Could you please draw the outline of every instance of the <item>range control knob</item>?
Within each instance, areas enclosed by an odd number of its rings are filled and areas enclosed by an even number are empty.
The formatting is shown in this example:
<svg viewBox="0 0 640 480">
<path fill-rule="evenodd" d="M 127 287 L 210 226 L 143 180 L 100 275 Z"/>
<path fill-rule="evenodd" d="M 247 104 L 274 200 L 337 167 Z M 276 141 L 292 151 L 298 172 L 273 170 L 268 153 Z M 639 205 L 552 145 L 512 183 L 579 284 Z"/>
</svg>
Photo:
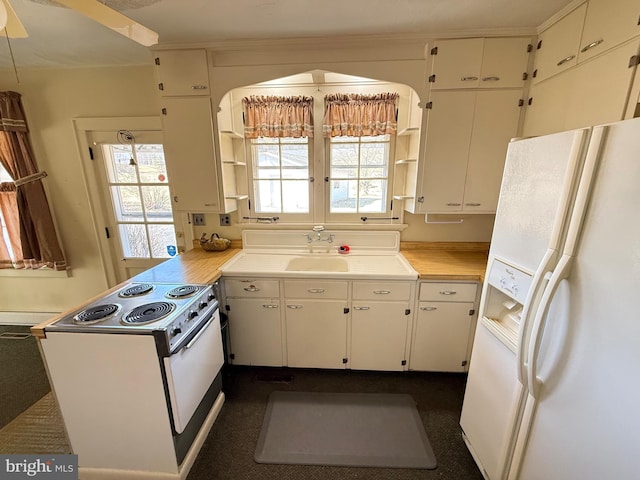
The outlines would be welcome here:
<svg viewBox="0 0 640 480">
<path fill-rule="evenodd" d="M 191 310 L 188 314 L 188 319 L 190 320 L 198 316 L 198 312 Z"/>
<path fill-rule="evenodd" d="M 207 300 L 210 301 L 214 300 L 215 299 L 215 295 L 213 293 L 209 293 L 208 297 L 207 295 Z"/>
<path fill-rule="evenodd" d="M 182 331 L 180 327 L 176 327 L 172 329 L 170 333 L 173 338 L 183 332 Z"/>
<path fill-rule="evenodd" d="M 199 309 L 203 309 L 209 304 L 205 301 L 201 301 L 199 304 Z"/>
</svg>

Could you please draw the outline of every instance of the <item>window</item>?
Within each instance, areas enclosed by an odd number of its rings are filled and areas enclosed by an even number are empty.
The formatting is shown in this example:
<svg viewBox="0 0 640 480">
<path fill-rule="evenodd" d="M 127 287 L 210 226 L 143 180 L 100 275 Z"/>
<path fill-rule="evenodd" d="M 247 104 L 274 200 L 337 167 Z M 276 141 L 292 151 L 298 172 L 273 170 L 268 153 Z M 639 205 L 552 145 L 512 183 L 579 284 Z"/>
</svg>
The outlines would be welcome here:
<svg viewBox="0 0 640 480">
<path fill-rule="evenodd" d="M 289 214 L 308 215 L 310 211 L 310 181 L 309 143 L 308 138 L 286 138 L 258 138 L 250 141 L 252 154 L 253 172 L 253 188 L 254 210 L 257 214 Z"/>
<path fill-rule="evenodd" d="M 128 258 L 167 258 L 174 255 L 176 242 L 167 173 L 162 144 L 135 144 L 133 150 L 131 145 L 105 144 L 103 148 L 108 185 L 113 211 L 118 228 L 124 256 Z"/>
<path fill-rule="evenodd" d="M 329 212 L 333 214 L 338 213 L 387 213 L 389 203 L 389 176 L 390 134 L 372 137 L 334 137 L 329 140 L 330 176 Z"/>
</svg>

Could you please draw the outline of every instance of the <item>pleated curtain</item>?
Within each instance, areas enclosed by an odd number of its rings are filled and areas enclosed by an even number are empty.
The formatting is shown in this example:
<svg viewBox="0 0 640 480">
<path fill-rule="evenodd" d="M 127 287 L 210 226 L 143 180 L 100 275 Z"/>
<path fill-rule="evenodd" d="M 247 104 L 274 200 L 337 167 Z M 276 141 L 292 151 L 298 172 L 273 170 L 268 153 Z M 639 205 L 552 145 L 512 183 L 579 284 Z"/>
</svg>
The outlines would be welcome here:
<svg viewBox="0 0 640 480">
<path fill-rule="evenodd" d="M 323 137 L 327 138 L 339 136 L 352 136 L 356 137 L 369 136 L 376 136 L 388 134 L 395 135 L 397 131 L 397 125 L 396 112 L 399 95 L 395 93 L 383 93 L 374 95 L 354 94 L 331 94 L 324 97 Z"/>
</svg>

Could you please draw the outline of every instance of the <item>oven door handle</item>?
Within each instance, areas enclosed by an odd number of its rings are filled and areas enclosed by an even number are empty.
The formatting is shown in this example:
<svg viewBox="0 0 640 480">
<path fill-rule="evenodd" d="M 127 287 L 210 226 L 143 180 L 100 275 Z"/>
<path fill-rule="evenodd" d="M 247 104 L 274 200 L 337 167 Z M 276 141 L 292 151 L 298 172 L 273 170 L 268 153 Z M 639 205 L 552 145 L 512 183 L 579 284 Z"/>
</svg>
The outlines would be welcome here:
<svg viewBox="0 0 640 480">
<path fill-rule="evenodd" d="M 200 330 L 183 348 L 185 349 L 189 349 L 195 345 L 195 344 L 205 331 L 213 322 L 213 318 L 212 316 Z"/>
</svg>

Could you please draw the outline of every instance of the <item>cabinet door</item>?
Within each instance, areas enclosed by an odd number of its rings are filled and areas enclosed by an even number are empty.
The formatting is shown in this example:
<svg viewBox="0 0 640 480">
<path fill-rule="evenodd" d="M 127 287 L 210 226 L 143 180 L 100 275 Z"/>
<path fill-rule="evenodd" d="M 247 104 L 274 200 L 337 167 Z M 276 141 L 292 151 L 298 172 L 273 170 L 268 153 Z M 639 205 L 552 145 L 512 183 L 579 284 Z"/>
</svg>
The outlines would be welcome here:
<svg viewBox="0 0 640 480">
<path fill-rule="evenodd" d="M 161 96 L 210 95 L 206 50 L 180 50 L 178 51 L 159 51 L 156 55 L 156 75 L 158 80 Z"/>
<path fill-rule="evenodd" d="M 465 181 L 474 115 L 476 91 L 462 90 L 449 92 L 433 91 L 431 95 L 432 108 L 428 111 L 425 151 L 425 161 L 421 194 L 424 198 L 424 209 L 428 212 L 458 212 L 462 210 Z"/>
<path fill-rule="evenodd" d="M 469 38 L 467 39 L 454 39 L 438 40 L 434 43 L 437 53 L 432 55 L 432 75 L 434 75 L 432 89 L 455 88 L 470 88 L 479 87 L 484 38 Z"/>
<path fill-rule="evenodd" d="M 564 130 L 571 129 L 623 120 L 636 67 L 628 67 L 630 57 L 636 55 L 640 47 L 640 42 L 636 40 L 618 47 L 587 62 L 579 64 L 574 75 L 574 81 L 571 87 L 566 112 Z"/>
<path fill-rule="evenodd" d="M 433 302 L 420 302 L 417 315 L 415 332 L 410 362 L 410 369 L 415 370 L 452 372 L 462 372 L 468 369 L 468 346 L 472 336 L 470 331 L 474 316 L 469 314 L 473 309 L 474 303 Z"/>
<path fill-rule="evenodd" d="M 348 304 L 344 301 L 316 300 L 286 300 L 285 320 L 286 318 L 287 366 L 292 367 L 344 369 L 345 365 L 347 338 L 347 320 L 348 312 L 344 312 Z"/>
<path fill-rule="evenodd" d="M 580 62 L 599 54 L 620 44 L 640 33 L 640 3 L 636 0 L 617 0 L 612 4 L 611 0 L 589 0 L 587 8 L 578 61 Z"/>
<path fill-rule="evenodd" d="M 522 88 L 525 82 L 524 75 L 527 71 L 528 63 L 530 54 L 529 49 L 531 42 L 531 37 L 508 37 L 506 38 L 488 38 L 484 40 L 483 58 L 479 84 L 480 88 L 498 88 L 517 87 Z"/>
<path fill-rule="evenodd" d="M 232 358 L 232 363 L 240 365 L 278 366 L 283 366 L 281 324 L 279 302 L 275 299 L 269 299 L 263 298 L 259 299 L 231 298 L 226 302 L 229 307 L 229 334 Z"/>
<path fill-rule="evenodd" d="M 574 66 L 577 62 L 577 57 L 580 46 L 581 35 L 586 11 L 586 3 L 585 3 L 551 26 L 539 35 L 538 49 L 536 55 L 534 71 L 534 84 Z"/>
<path fill-rule="evenodd" d="M 567 112 L 567 107 L 575 74 L 575 69 L 571 69 L 537 84 L 532 85 L 525 114 L 525 120 L 522 134 L 526 137 L 543 135 L 563 131 Z"/>
<path fill-rule="evenodd" d="M 165 140 L 165 154 L 173 192 L 173 205 L 175 210 L 197 212 L 218 212 L 220 207 L 218 177 L 215 163 L 213 139 L 213 131 L 210 99 L 206 97 L 183 97 L 181 98 L 163 98 L 161 102 L 164 114 L 162 116 Z"/>
<path fill-rule="evenodd" d="M 470 145 L 462 210 L 466 212 L 481 213 L 492 213 L 496 211 L 508 143 L 517 133 L 519 120 L 522 108 L 519 104 L 522 99 L 522 90 L 487 90 L 478 92 L 476 98 L 474 119 Z"/>
<path fill-rule="evenodd" d="M 407 302 L 371 302 L 359 301 L 353 303 L 351 337 L 351 351 L 349 360 L 351 369 L 372 370 L 400 371 L 404 370 L 405 356 L 405 348 L 408 320 L 405 310 L 407 306 Z"/>
</svg>

